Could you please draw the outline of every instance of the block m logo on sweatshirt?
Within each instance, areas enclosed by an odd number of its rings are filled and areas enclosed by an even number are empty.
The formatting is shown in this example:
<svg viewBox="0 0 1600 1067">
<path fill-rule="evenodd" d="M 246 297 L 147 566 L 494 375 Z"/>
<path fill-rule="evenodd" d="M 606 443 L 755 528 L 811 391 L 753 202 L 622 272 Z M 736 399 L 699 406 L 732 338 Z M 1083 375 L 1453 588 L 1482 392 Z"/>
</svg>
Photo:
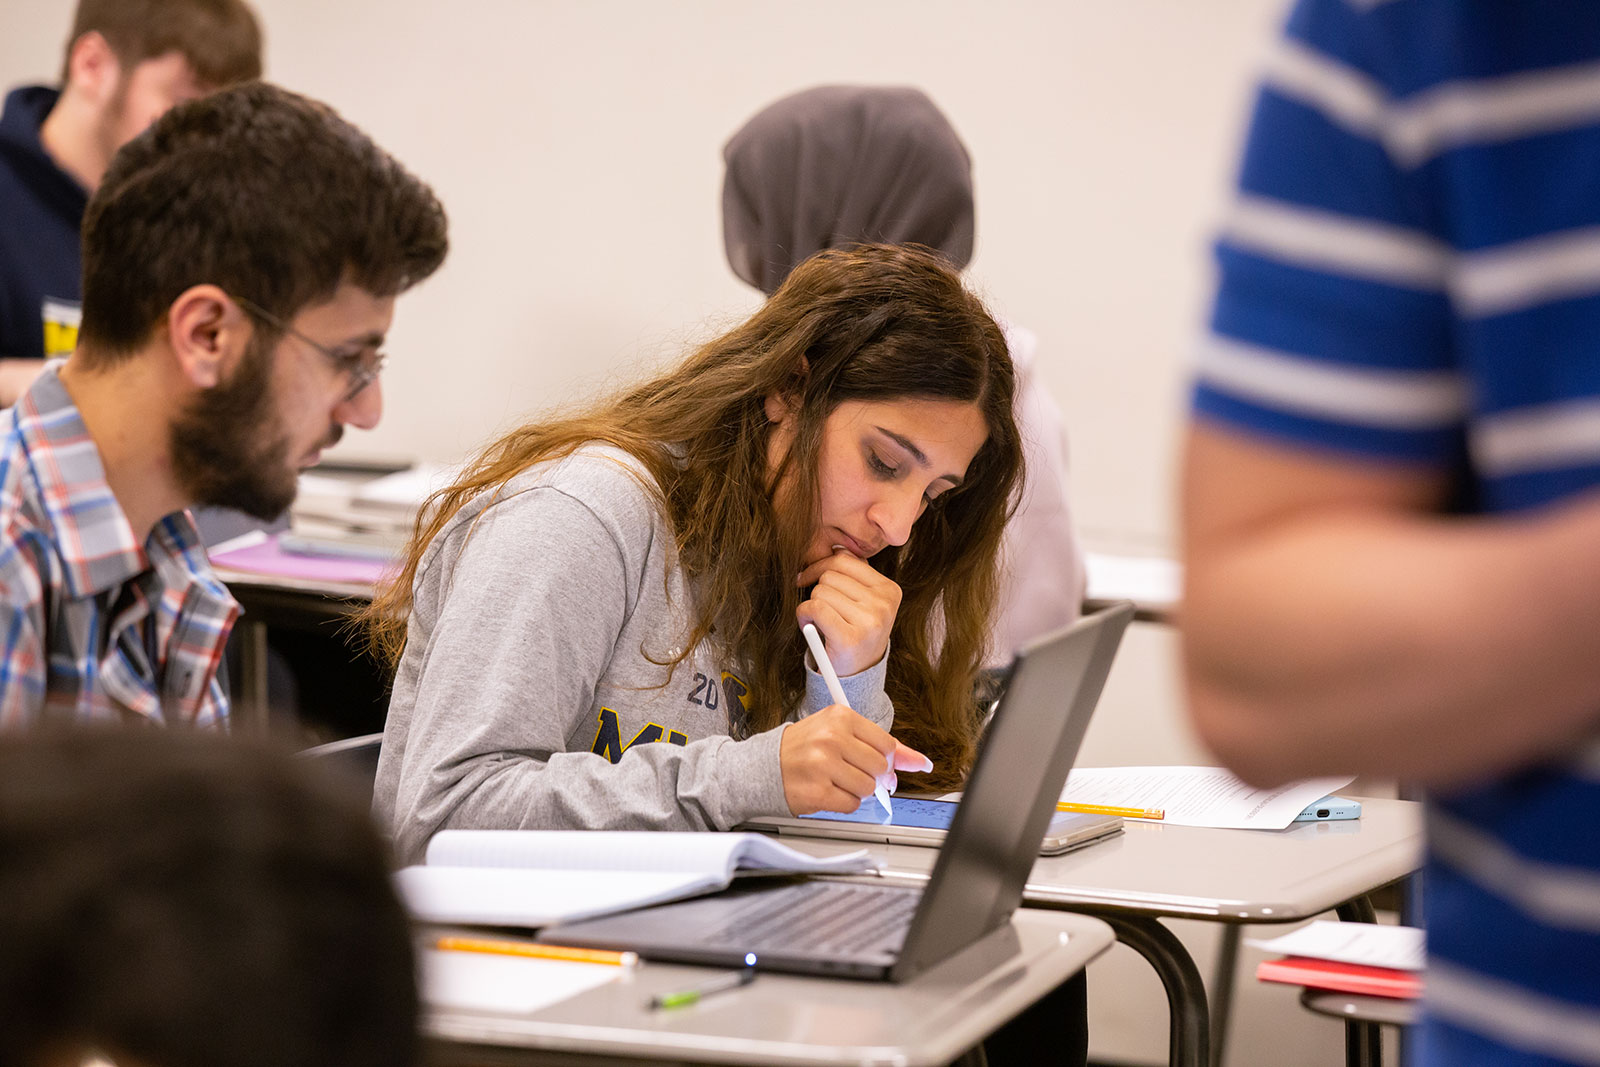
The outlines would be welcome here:
<svg viewBox="0 0 1600 1067">
<path fill-rule="evenodd" d="M 613 709 L 602 708 L 598 716 L 598 731 L 591 750 L 614 764 L 620 760 L 625 751 L 635 745 L 663 741 L 681 746 L 686 745 L 688 739 L 684 733 L 668 729 L 657 723 L 648 723 L 625 744 L 622 743 L 618 715 Z"/>
</svg>

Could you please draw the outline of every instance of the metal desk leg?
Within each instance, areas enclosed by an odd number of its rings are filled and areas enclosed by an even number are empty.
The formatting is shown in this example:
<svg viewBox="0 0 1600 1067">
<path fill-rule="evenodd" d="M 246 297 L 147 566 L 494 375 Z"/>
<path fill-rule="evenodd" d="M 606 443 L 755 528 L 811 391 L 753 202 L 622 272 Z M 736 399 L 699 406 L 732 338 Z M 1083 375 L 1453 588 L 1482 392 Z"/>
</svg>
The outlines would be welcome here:
<svg viewBox="0 0 1600 1067">
<path fill-rule="evenodd" d="M 269 714 L 267 672 L 268 650 L 268 635 L 265 623 L 241 618 L 235 627 L 240 646 L 240 676 L 233 688 L 231 716 L 233 729 L 236 733 L 262 736 L 268 732 Z"/>
<path fill-rule="evenodd" d="M 1158 974 L 1167 993 L 1170 1008 L 1169 1061 L 1173 1067 L 1208 1067 L 1210 1032 L 1205 988 L 1197 967 L 1179 940 L 1155 918 L 1100 913 L 1099 917 L 1112 926 L 1118 940 L 1143 956 Z"/>
<path fill-rule="evenodd" d="M 1378 1024 L 1346 1020 L 1345 1025 L 1346 1067 L 1381 1067 L 1382 1059 L 1380 1032 Z M 1376 921 L 1376 913 L 1369 897 L 1363 896 L 1342 904 L 1335 910 L 1342 921 L 1371 923 Z"/>
<path fill-rule="evenodd" d="M 1374 923 L 1377 921 L 1375 908 L 1368 896 L 1361 896 L 1339 905 L 1336 910 L 1338 917 L 1343 921 Z"/>
<path fill-rule="evenodd" d="M 1219 943 L 1218 955 L 1213 971 L 1213 980 L 1210 996 L 1211 1047 L 1209 1061 L 1212 1067 L 1221 1067 L 1224 1056 L 1231 1009 L 1231 1003 L 1242 927 L 1230 923 L 1223 926 Z"/>
</svg>

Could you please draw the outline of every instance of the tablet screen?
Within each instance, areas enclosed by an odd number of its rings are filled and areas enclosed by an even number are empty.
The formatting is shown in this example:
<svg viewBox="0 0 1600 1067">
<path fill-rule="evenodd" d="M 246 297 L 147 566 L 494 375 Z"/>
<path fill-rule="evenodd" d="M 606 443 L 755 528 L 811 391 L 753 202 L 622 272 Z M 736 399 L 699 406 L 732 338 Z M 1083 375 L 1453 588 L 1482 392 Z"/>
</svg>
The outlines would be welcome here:
<svg viewBox="0 0 1600 1067">
<path fill-rule="evenodd" d="M 885 819 L 882 807 L 875 797 L 868 796 L 854 813 L 821 812 L 805 815 L 800 818 L 943 830 L 948 829 L 957 807 L 954 802 L 891 796 L 891 816 Z"/>
</svg>

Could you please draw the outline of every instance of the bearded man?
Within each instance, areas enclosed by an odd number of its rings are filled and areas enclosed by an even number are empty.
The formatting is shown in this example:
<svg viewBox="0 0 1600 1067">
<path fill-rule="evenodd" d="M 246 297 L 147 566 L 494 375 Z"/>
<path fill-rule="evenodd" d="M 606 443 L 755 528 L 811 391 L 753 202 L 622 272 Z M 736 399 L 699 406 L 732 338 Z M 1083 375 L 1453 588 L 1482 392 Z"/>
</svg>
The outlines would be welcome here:
<svg viewBox="0 0 1600 1067">
<path fill-rule="evenodd" d="M 217 666 L 239 607 L 213 574 L 187 509 L 195 504 L 231 507 L 266 520 L 281 513 L 295 497 L 296 477 L 350 426 L 373 428 L 382 414 L 378 370 L 396 296 L 437 269 L 447 249 L 445 213 L 430 189 L 325 105 L 255 81 L 178 105 L 116 154 L 86 209 L 83 238 L 83 315 L 75 349 L 65 361 L 51 361 L 0 423 L 0 727 L 29 725 L 42 719 L 214 726 L 226 723 L 229 702 Z"/>
</svg>

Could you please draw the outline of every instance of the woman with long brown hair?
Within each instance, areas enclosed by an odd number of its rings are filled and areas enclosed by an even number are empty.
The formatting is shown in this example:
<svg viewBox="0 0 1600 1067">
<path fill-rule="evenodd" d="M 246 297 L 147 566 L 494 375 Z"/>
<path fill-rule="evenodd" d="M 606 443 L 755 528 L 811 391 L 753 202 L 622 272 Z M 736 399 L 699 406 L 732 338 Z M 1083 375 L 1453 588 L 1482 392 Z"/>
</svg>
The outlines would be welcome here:
<svg viewBox="0 0 1600 1067">
<path fill-rule="evenodd" d="M 855 809 L 880 775 L 927 770 L 919 786 L 956 787 L 969 766 L 978 726 L 972 695 L 996 590 L 998 545 L 1021 473 L 1011 364 L 1002 332 L 945 262 L 926 248 L 865 246 L 813 256 L 748 321 L 704 346 L 667 372 L 584 413 L 530 423 L 497 440 L 425 508 L 401 571 L 367 615 L 375 645 L 398 665 L 374 801 L 406 859 L 442 827 L 726 829 L 755 815 Z M 820 630 L 852 707 L 833 705 L 805 650 L 801 623 Z"/>
</svg>

